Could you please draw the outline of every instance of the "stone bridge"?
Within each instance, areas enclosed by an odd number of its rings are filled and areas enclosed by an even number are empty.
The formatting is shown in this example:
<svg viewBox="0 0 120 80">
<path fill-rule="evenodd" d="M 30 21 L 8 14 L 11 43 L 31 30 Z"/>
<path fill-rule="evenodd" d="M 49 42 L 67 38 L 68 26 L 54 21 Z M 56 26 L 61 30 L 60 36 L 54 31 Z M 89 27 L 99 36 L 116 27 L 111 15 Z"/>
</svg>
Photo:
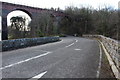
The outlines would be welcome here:
<svg viewBox="0 0 120 80">
<path fill-rule="evenodd" d="M 0 2 L 1 8 L 1 14 L 0 15 L 2 19 L 2 40 L 7 40 L 8 39 L 8 35 L 7 20 L 7 15 L 11 12 L 17 10 L 18 10 L 22 11 L 26 13 L 30 16 L 33 21 L 35 18 L 32 18 L 38 15 L 39 13 L 44 12 L 48 12 L 52 14 L 55 18 L 56 21 L 58 21 L 62 18 L 60 17 L 64 17 L 65 15 L 63 12 L 59 11 L 57 11 L 45 9 L 34 7 L 27 6 L 23 5 L 13 4 L 12 3 Z"/>
</svg>

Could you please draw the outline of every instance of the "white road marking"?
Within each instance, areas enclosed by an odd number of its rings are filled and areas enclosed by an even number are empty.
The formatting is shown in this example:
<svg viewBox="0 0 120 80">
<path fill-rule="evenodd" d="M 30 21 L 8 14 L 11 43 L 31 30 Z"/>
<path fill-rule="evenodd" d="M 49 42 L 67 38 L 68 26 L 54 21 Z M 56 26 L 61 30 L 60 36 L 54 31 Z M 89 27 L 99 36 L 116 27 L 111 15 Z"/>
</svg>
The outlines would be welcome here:
<svg viewBox="0 0 120 80">
<path fill-rule="evenodd" d="M 75 38 L 75 42 L 78 42 L 77 38 L 76 40 Z"/>
<path fill-rule="evenodd" d="M 8 68 L 22 63 L 27 62 L 31 60 L 39 58 L 46 55 L 50 54 L 52 52 L 48 52 L 34 57 L 29 58 L 25 60 L 20 61 L 16 63 L 11 64 L 7 66 L 1 67 L 0 70 Z"/>
<path fill-rule="evenodd" d="M 75 44 L 76 43 L 73 43 L 71 44 L 65 47 L 67 48 Z M 76 40 L 75 38 L 75 42 L 78 42 L 77 38 Z"/>
<path fill-rule="evenodd" d="M 73 43 L 67 46 L 65 47 L 67 48 L 75 44 Z"/>
<path fill-rule="evenodd" d="M 100 51 L 100 55 L 99 64 L 96 77 L 99 78 L 100 74 L 101 65 L 102 59 L 102 50 L 100 45 L 99 44 Z"/>
<path fill-rule="evenodd" d="M 40 78 L 48 72 L 46 71 L 44 72 L 43 72 L 31 78 L 35 78 L 39 79 Z"/>
<path fill-rule="evenodd" d="M 77 51 L 78 51 L 83 49 L 73 49 Z"/>
</svg>

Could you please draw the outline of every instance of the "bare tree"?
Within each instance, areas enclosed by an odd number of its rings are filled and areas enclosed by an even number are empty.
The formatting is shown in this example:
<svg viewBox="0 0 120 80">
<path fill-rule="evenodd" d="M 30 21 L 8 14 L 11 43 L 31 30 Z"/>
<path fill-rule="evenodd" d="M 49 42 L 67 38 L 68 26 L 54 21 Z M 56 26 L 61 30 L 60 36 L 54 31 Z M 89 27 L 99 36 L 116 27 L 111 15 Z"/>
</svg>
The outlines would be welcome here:
<svg viewBox="0 0 120 80">
<path fill-rule="evenodd" d="M 25 32 L 29 30 L 29 29 L 26 25 L 26 18 L 25 17 L 17 16 L 15 17 L 13 17 L 10 19 L 11 25 L 9 28 L 10 30 L 9 30 L 11 35 L 14 36 L 11 38 L 25 38 L 27 33 Z M 11 28 L 12 29 L 10 29 L 10 28 Z"/>
<path fill-rule="evenodd" d="M 36 37 L 47 36 L 52 35 L 54 31 L 53 31 L 55 26 L 54 26 L 53 22 L 54 24 L 54 18 L 55 18 L 51 13 L 47 12 L 41 12 L 40 14 L 35 16 L 33 20 L 30 24 L 29 26 L 31 26 L 31 33 L 32 37 Z"/>
</svg>

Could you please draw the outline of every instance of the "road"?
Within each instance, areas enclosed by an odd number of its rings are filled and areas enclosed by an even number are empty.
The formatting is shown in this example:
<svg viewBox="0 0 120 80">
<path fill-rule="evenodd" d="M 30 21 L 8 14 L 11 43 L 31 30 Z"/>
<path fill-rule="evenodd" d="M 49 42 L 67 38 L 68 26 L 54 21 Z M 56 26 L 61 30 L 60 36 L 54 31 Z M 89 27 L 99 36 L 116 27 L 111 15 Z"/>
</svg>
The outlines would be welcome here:
<svg viewBox="0 0 120 80">
<path fill-rule="evenodd" d="M 97 78 L 99 77 L 100 65 L 101 61 L 100 60 L 100 50 L 99 45 L 97 41 L 83 38 L 75 37 L 67 37 L 65 38 L 61 38 L 61 41 L 53 43 L 46 44 L 27 48 L 10 51 L 4 52 L 2 54 L 2 66 L 0 69 L 2 72 L 2 77 L 5 78 L 45 78 Z"/>
</svg>

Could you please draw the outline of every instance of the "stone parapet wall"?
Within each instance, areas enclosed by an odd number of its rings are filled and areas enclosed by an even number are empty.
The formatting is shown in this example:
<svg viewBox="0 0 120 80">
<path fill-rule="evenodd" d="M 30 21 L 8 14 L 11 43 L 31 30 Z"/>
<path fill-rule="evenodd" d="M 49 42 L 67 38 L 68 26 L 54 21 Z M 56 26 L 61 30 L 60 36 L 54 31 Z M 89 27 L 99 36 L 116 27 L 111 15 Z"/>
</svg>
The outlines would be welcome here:
<svg viewBox="0 0 120 80">
<path fill-rule="evenodd" d="M 10 40 L 6 40 L 0 41 L 1 44 L 2 42 L 2 51 L 6 51 L 16 49 L 28 47 L 32 46 L 39 45 L 47 43 L 59 41 L 61 39 L 58 37 L 43 37 L 39 38 L 28 38 L 18 39 Z"/>
<path fill-rule="evenodd" d="M 104 45 L 109 54 L 115 63 L 116 66 L 119 70 L 120 72 L 120 43 L 116 40 L 112 39 L 108 37 L 106 37 L 102 35 L 84 35 L 84 37 L 91 38 L 96 38 L 101 41 Z"/>
</svg>

